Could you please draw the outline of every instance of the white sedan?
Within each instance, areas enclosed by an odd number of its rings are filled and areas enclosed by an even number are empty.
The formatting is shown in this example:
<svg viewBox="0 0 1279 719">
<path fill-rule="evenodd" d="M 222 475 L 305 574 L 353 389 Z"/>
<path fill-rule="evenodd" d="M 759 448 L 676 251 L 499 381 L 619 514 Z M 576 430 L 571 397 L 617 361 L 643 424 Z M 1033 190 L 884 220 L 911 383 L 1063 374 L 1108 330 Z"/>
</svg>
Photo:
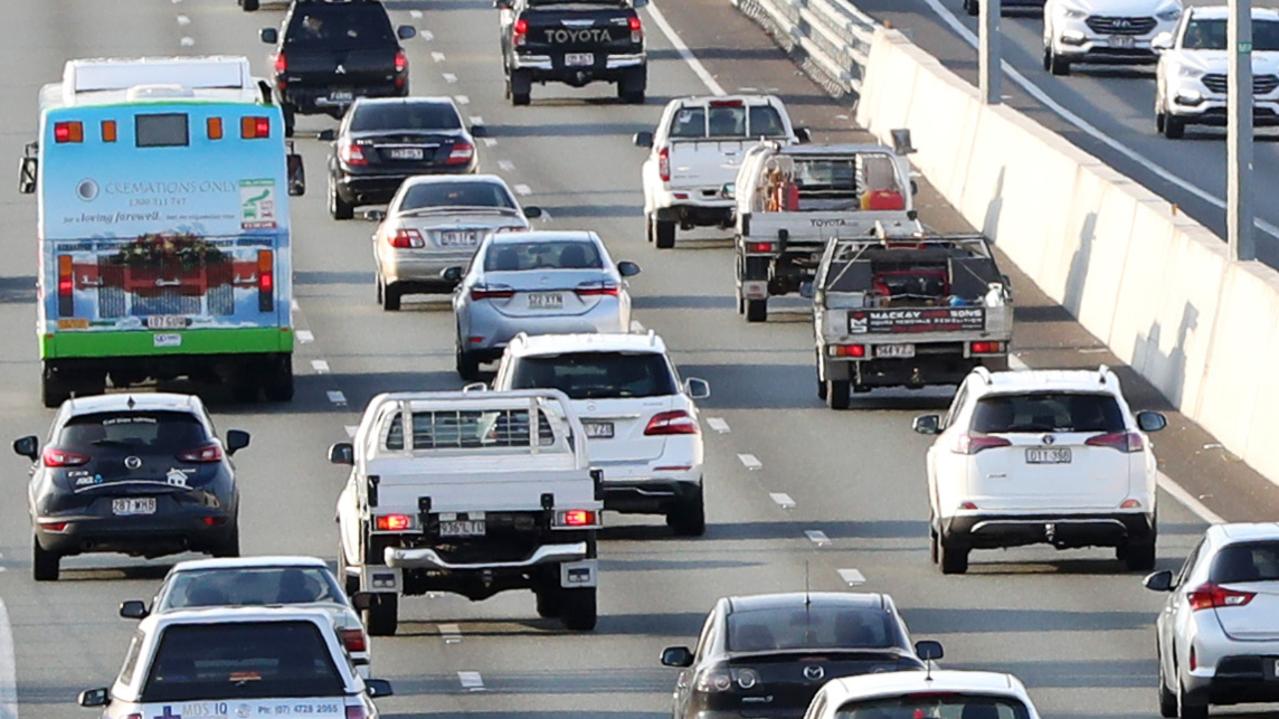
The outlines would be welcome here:
<svg viewBox="0 0 1279 719">
<path fill-rule="evenodd" d="M 1038 719 L 1039 715 L 1023 684 L 1012 674 L 971 671 L 900 671 L 860 675 L 832 680 L 822 687 L 809 706 L 804 719 L 912 719 L 918 717 L 939 717 L 969 719 Z M 938 645 L 932 658 L 939 658 L 941 653 Z"/>
</svg>

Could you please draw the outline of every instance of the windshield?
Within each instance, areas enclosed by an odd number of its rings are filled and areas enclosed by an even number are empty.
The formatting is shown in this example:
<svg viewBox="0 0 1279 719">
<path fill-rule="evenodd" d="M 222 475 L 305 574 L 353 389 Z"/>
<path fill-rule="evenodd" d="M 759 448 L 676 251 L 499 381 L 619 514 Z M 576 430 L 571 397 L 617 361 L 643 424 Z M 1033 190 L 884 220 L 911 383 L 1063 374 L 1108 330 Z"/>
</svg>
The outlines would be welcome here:
<svg viewBox="0 0 1279 719">
<path fill-rule="evenodd" d="M 356 104 L 349 128 L 351 132 L 394 130 L 457 130 L 463 127 L 462 122 L 456 110 L 451 104 L 438 102 L 378 102 Z"/>
<path fill-rule="evenodd" d="M 485 257 L 484 266 L 485 271 L 524 271 L 542 269 L 602 269 L 603 263 L 599 250 L 593 242 L 544 240 L 532 242 L 504 242 L 491 245 Z"/>
<path fill-rule="evenodd" d="M 1204 50 L 1225 50 L 1227 46 L 1227 21 L 1223 19 L 1191 19 L 1187 24 L 1182 42 L 1183 49 Z M 1254 19 L 1252 24 L 1253 34 L 1253 51 L 1279 51 L 1279 22 L 1275 21 Z"/>
<path fill-rule="evenodd" d="M 728 615 L 728 647 L 729 651 L 760 652 L 806 649 L 871 649 L 906 648 L 906 642 L 891 614 L 878 607 L 810 606 L 738 611 Z"/>
<path fill-rule="evenodd" d="M 116 447 L 140 453 L 177 453 L 207 443 L 208 439 L 203 425 L 189 412 L 121 412 L 88 414 L 74 417 L 63 427 L 56 441 L 57 446 L 63 449 L 90 452 L 95 448 Z"/>
<path fill-rule="evenodd" d="M 295 3 L 289 26 L 285 36 L 285 46 L 310 46 L 319 49 L 346 49 L 393 45 L 398 44 L 385 9 L 378 3 L 343 3 L 337 4 L 315 3 Z"/>
<path fill-rule="evenodd" d="M 523 357 L 516 360 L 512 375 L 512 389 L 552 388 L 561 390 L 572 399 L 593 399 L 665 396 L 677 394 L 677 384 L 665 356 L 659 353 L 585 352 L 546 356 Z"/>
<path fill-rule="evenodd" d="M 305 621 L 275 622 L 225 622 L 217 624 L 175 625 L 164 630 L 142 693 L 141 702 L 162 702 L 204 699 L 249 699 L 340 696 L 345 694 L 345 683 L 317 626 Z"/>
<path fill-rule="evenodd" d="M 785 135 L 785 127 L 777 110 L 769 105 L 752 106 L 748 108 L 738 101 L 711 101 L 707 107 L 695 106 L 682 108 L 675 113 L 670 132 L 670 137 L 682 139 L 709 138 L 740 138 L 765 136 L 774 137 Z"/>
<path fill-rule="evenodd" d="M 326 602 L 346 604 L 346 597 L 328 570 L 317 567 L 254 567 L 180 571 L 175 574 L 156 611 L 205 606 L 257 606 L 273 604 L 299 604 Z"/>
<path fill-rule="evenodd" d="M 424 208 L 445 207 L 482 207 L 506 209 L 517 209 L 514 200 L 502 185 L 495 183 L 467 182 L 431 182 L 411 186 L 406 189 L 398 207 L 401 212 Z"/>
<path fill-rule="evenodd" d="M 1028 719 L 1029 713 L 1024 705 L 1016 699 L 1008 697 L 970 694 L 929 692 L 931 693 L 911 696 L 872 699 L 845 703 L 835 714 L 836 719 Z"/>
<path fill-rule="evenodd" d="M 1110 433 L 1125 431 L 1125 421 L 1122 411 L 1114 397 L 1106 394 L 1060 393 L 1038 393 L 1021 395 L 994 395 L 979 400 L 975 408 L 972 424 L 973 431 L 983 433 L 1053 432 L 1087 432 Z"/>
<path fill-rule="evenodd" d="M 1260 542 L 1227 546 L 1220 551 L 1214 560 L 1209 578 L 1213 583 L 1222 584 L 1262 581 L 1279 581 L 1279 542 Z"/>
</svg>

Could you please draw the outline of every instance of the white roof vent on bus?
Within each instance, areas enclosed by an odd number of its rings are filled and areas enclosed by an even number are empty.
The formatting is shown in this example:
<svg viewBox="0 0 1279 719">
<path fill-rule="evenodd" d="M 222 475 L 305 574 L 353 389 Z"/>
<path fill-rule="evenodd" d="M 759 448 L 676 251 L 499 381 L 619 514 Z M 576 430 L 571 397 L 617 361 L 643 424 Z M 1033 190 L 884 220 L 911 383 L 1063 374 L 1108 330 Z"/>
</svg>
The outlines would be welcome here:
<svg viewBox="0 0 1279 719">
<path fill-rule="evenodd" d="M 127 100 L 131 102 L 140 100 L 176 98 L 188 98 L 196 96 L 194 90 L 190 88 L 175 84 L 156 84 L 154 85 L 139 85 L 131 87 L 127 92 Z"/>
</svg>

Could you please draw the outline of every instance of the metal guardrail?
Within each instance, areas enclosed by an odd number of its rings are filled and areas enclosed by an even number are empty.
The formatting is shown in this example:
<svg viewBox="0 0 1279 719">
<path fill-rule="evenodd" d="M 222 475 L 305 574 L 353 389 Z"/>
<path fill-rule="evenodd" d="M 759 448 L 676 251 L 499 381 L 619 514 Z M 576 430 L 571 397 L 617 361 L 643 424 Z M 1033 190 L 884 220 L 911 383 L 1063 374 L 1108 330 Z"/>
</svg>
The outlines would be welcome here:
<svg viewBox="0 0 1279 719">
<path fill-rule="evenodd" d="M 859 94 L 870 47 L 877 24 L 874 19 L 842 0 L 730 0 L 731 3 L 762 26 L 782 48 L 800 60 L 805 70 L 834 95 Z"/>
</svg>

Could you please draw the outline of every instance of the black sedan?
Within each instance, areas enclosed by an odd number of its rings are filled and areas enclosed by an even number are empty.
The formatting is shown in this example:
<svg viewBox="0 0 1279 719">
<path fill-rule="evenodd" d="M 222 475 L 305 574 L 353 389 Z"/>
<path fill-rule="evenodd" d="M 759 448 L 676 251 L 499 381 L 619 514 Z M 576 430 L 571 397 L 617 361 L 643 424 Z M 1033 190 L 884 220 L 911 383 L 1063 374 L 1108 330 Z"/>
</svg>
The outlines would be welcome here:
<svg viewBox="0 0 1279 719">
<path fill-rule="evenodd" d="M 685 647 L 669 647 L 662 653 L 662 664 L 681 669 L 674 691 L 674 718 L 679 719 L 702 719 L 754 717 L 780 718 L 801 717 L 819 688 L 833 678 L 880 672 L 925 669 L 925 665 L 911 646 L 907 630 L 889 595 L 873 593 L 794 593 L 721 598 L 707 617 L 695 653 Z"/>
<path fill-rule="evenodd" d="M 42 452 L 36 436 L 23 437 L 12 443 L 16 453 L 34 462 L 28 496 L 30 514 L 33 519 L 33 578 L 39 582 L 58 579 L 61 557 L 85 553 L 116 552 L 151 558 L 187 551 L 203 552 L 217 556 L 239 556 L 238 493 L 230 455 L 249 444 L 248 432 L 229 430 L 225 444 L 218 439 L 202 402 L 195 396 L 156 393 L 132 395 L 116 394 L 68 400 L 60 408 Z"/>
<path fill-rule="evenodd" d="M 478 154 L 472 132 L 468 131 L 453 100 L 446 97 L 410 97 L 402 99 L 358 99 L 346 114 L 335 136 L 329 159 L 329 210 L 334 219 L 351 219 L 356 206 L 388 203 L 405 179 L 416 174 L 473 174 L 478 166 Z M 473 128 L 474 134 L 480 134 L 483 128 Z M 324 132 L 321 137 L 330 139 L 330 132 Z"/>
</svg>

